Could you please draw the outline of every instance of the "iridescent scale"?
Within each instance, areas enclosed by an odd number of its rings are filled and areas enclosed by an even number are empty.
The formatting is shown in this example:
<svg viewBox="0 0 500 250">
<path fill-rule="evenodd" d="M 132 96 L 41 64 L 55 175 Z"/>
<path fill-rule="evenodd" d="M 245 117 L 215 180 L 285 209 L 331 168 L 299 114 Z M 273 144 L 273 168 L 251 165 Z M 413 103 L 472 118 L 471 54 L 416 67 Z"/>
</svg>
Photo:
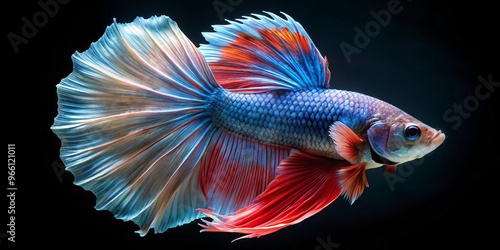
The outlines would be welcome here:
<svg viewBox="0 0 500 250">
<path fill-rule="evenodd" d="M 273 91 L 262 93 L 247 94 L 218 91 L 213 97 L 207 112 L 211 113 L 214 124 L 239 135 L 269 144 L 276 144 L 296 149 L 318 151 L 325 155 L 336 155 L 331 138 L 328 135 L 328 129 L 336 121 L 340 121 L 354 129 L 361 129 L 373 114 L 373 106 L 381 102 L 379 100 L 359 93 L 341 90 L 316 88 L 293 91 Z"/>
</svg>

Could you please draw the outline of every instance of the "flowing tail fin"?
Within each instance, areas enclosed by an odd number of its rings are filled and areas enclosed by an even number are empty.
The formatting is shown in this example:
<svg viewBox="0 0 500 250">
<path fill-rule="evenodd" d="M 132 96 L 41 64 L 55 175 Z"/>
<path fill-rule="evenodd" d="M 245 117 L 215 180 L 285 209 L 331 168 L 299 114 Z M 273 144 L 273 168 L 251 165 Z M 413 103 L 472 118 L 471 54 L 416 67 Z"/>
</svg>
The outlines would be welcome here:
<svg viewBox="0 0 500 250">
<path fill-rule="evenodd" d="M 170 18 L 164 16 L 147 18 L 136 18 L 132 23 L 120 24 L 115 22 L 107 28 L 104 36 L 90 46 L 86 52 L 73 54 L 74 71 L 57 85 L 59 112 L 51 129 L 62 141 L 60 156 L 66 167 L 75 177 L 75 184 L 93 192 L 96 196 L 96 210 L 109 210 L 119 219 L 136 222 L 140 228 L 137 232 L 144 236 L 152 227 L 156 234 L 203 216 L 196 208 L 208 206 L 199 185 L 199 175 L 200 161 L 215 131 L 205 111 L 208 96 L 220 88 L 204 58 Z"/>
</svg>

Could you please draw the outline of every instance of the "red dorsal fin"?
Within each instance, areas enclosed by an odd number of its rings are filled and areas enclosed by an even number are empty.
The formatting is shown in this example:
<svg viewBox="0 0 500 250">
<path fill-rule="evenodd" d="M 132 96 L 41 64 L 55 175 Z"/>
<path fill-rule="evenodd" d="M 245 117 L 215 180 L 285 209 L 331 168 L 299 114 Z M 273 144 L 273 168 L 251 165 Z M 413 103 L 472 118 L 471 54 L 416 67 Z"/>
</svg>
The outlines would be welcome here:
<svg viewBox="0 0 500 250">
<path fill-rule="evenodd" d="M 326 58 L 323 58 L 302 26 L 288 15 L 284 14 L 285 18 L 266 12 L 269 16 L 255 14 L 236 21 L 228 21 L 229 25 L 213 25 L 215 32 L 207 32 L 202 34 L 210 44 L 202 44 L 199 49 L 209 64 L 219 84 L 224 88 L 230 91 L 251 93 L 282 89 L 292 90 L 315 87 L 327 89 L 330 75 Z"/>
<path fill-rule="evenodd" d="M 237 239 L 257 237 L 271 233 L 283 228 L 297 223 L 317 213 L 337 198 L 341 191 L 338 181 L 338 170 L 347 166 L 348 162 L 313 155 L 302 152 L 296 152 L 279 164 L 277 171 L 277 175 L 264 192 L 255 199 L 252 204 L 242 208 L 231 215 L 221 216 L 207 209 L 198 209 L 213 219 L 212 223 L 204 220 L 203 231 L 214 232 L 234 232 L 247 234 Z"/>
</svg>

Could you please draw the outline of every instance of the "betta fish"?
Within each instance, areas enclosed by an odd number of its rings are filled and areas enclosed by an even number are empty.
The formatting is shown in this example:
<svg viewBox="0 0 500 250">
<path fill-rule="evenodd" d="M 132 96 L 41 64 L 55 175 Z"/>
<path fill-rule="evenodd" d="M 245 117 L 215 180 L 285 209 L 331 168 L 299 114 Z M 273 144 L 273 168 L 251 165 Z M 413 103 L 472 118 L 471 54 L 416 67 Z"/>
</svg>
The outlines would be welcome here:
<svg viewBox="0 0 500 250">
<path fill-rule="evenodd" d="M 72 57 L 73 71 L 57 85 L 58 113 L 51 128 L 61 141 L 60 158 L 74 177 L 74 184 L 92 192 L 96 196 L 96 210 L 109 210 L 118 219 L 135 222 L 142 237 L 151 230 L 158 234 L 198 219 L 201 231 L 239 233 L 242 238 L 259 237 L 298 223 L 320 211 L 342 195 L 352 204 L 368 185 L 366 170 L 381 167 L 392 173 L 398 165 L 421 157 L 436 149 L 445 139 L 444 133 L 427 125 L 389 103 L 360 93 L 330 88 L 330 73 L 326 57 L 322 56 L 302 26 L 288 15 L 265 12 L 230 21 L 226 25 L 213 25 L 214 32 L 202 33 L 208 43 L 195 46 L 181 31 L 175 22 L 167 16 L 138 17 L 129 23 L 113 23 L 106 28 L 104 35 L 83 52 L 75 52 Z"/>
</svg>

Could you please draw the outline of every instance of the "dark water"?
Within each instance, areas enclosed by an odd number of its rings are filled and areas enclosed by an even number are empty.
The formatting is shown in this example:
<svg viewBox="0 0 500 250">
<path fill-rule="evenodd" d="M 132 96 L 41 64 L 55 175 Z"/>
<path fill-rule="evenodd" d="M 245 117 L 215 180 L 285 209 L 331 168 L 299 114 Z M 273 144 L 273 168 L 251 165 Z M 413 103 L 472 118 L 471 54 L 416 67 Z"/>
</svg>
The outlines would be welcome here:
<svg viewBox="0 0 500 250">
<path fill-rule="evenodd" d="M 498 116 L 498 101 L 500 93 L 500 83 L 498 40 L 493 34 L 498 32 L 498 21 L 492 17 L 496 13 L 492 6 L 476 4 L 460 4 L 450 1 L 273 1 L 228 0 L 186 1 L 95 1 L 60 0 L 57 6 L 45 11 L 36 1 L 4 5 L 4 56 L 6 63 L 4 120 L 8 142 L 16 144 L 16 245 L 32 243 L 38 246 L 58 247 L 107 245 L 120 247 L 133 246 L 145 249 L 404 249 L 448 248 L 462 246 L 479 249 L 496 240 L 488 226 L 498 219 L 498 206 L 494 204 L 498 189 L 495 184 L 498 177 L 498 125 L 493 119 Z M 176 21 L 183 32 L 196 44 L 204 43 L 201 32 L 212 30 L 210 25 L 224 23 L 221 18 L 231 19 L 263 11 L 283 11 L 301 23 L 320 51 L 329 58 L 332 87 L 364 93 L 392 103 L 428 124 L 445 132 L 448 138 L 436 151 L 420 160 L 403 165 L 390 179 L 381 169 L 368 171 L 369 187 L 352 206 L 340 198 L 318 214 L 298 224 L 260 238 L 229 243 L 239 235 L 224 233 L 199 233 L 198 221 L 160 234 L 150 234 L 142 238 L 133 232 L 138 229 L 133 223 L 116 220 L 108 211 L 94 211 L 95 197 L 74 184 L 71 174 L 62 172 L 59 156 L 60 141 L 49 129 L 57 112 L 57 99 L 55 85 L 72 71 L 71 55 L 76 51 L 84 51 L 103 34 L 105 28 L 115 18 L 120 22 L 130 22 L 137 16 L 167 15 Z M 372 37 L 356 44 L 356 26 L 364 32 L 368 24 Z M 389 9 L 395 13 L 382 25 L 372 14 Z M 0 248 L 13 245 L 6 238 L 4 227 L 0 232 Z M 356 46 L 356 51 L 347 58 L 340 44 Z M 8 38 L 13 33 L 21 36 L 14 46 Z M 10 223 L 6 208 L 2 208 L 3 223 Z M 27 19 L 36 25 L 34 29 L 24 28 Z"/>
</svg>

